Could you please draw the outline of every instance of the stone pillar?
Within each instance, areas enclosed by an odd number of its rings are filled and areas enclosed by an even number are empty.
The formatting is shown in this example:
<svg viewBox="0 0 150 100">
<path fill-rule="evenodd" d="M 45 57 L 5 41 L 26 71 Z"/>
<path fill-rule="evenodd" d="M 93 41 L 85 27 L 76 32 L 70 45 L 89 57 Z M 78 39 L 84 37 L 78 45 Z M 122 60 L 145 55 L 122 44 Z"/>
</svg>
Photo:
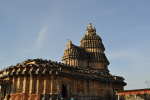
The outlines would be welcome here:
<svg viewBox="0 0 150 100">
<path fill-rule="evenodd" d="M 30 83 L 29 81 L 30 85 L 30 88 L 29 93 L 35 93 L 36 83 L 35 85 L 36 77 L 33 75 L 31 75 L 30 78 Z"/>
<path fill-rule="evenodd" d="M 42 94 L 43 93 L 43 89 L 44 83 L 42 75 L 39 79 L 39 93 Z"/>
<path fill-rule="evenodd" d="M 19 87 L 20 85 L 19 89 L 19 93 L 22 93 L 23 89 L 23 81 L 24 79 L 21 75 L 20 79 L 20 83 Z"/>
<path fill-rule="evenodd" d="M 7 86 L 6 84 L 4 89 L 6 89 L 3 91 L 6 91 L 5 98 L 7 100 L 9 100 L 10 96 L 10 83 L 7 84 Z"/>
<path fill-rule="evenodd" d="M 37 79 L 36 84 L 37 84 L 36 87 L 36 94 L 40 94 L 40 85 L 41 75 L 37 75 Z"/>
<path fill-rule="evenodd" d="M 57 94 L 61 93 L 60 92 L 60 86 L 59 82 L 56 82 L 57 90 Z"/>
<path fill-rule="evenodd" d="M 16 82 L 17 86 L 16 89 L 16 93 L 19 93 L 20 91 L 19 92 L 20 88 L 20 76 L 18 76 L 17 83 Z"/>
<path fill-rule="evenodd" d="M 26 76 L 28 75 L 24 75 L 23 88 L 23 93 L 28 93 L 29 91 L 29 77 Z"/>
<path fill-rule="evenodd" d="M 51 79 L 49 79 L 49 84 L 48 82 L 49 86 L 49 92 L 51 95 Z"/>
<path fill-rule="evenodd" d="M 55 90 L 55 89 L 54 86 L 55 88 L 54 80 L 54 76 L 51 76 L 51 94 L 54 94 Z"/>
<path fill-rule="evenodd" d="M 50 92 L 52 96 L 53 90 L 53 77 L 51 77 L 51 89 Z"/>
<path fill-rule="evenodd" d="M 49 86 L 49 78 L 48 80 L 49 75 L 45 75 L 44 80 L 44 89 L 43 93 L 50 93 Z"/>
<path fill-rule="evenodd" d="M 51 94 L 50 100 L 54 100 L 54 84 L 55 86 L 54 81 L 54 76 L 51 75 L 51 81 L 50 88 L 51 86 L 50 90 L 50 94 Z"/>
<path fill-rule="evenodd" d="M 29 81 L 29 93 L 32 93 L 32 84 L 33 86 L 32 81 L 32 76 L 30 74 Z"/>
<path fill-rule="evenodd" d="M 49 76 L 45 74 L 43 80 L 44 78 L 43 83 L 43 96 L 42 100 L 49 100 L 50 96 L 49 98 L 49 91 L 48 93 L 49 90 L 48 83 L 49 85 L 48 81 L 49 83 L 48 77 Z"/>
<path fill-rule="evenodd" d="M 12 94 L 15 93 L 16 85 L 15 86 L 16 82 L 15 84 L 16 80 L 16 76 L 13 76 L 12 83 L 12 88 L 11 92 Z"/>
</svg>

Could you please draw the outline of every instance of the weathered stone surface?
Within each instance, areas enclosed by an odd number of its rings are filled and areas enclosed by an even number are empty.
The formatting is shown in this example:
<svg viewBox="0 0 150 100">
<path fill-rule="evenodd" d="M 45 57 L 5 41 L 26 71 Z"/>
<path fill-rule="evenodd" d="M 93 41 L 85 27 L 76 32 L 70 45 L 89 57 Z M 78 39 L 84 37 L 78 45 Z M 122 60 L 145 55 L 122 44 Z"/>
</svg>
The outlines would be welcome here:
<svg viewBox="0 0 150 100">
<path fill-rule="evenodd" d="M 37 59 L 29 59 L 21 63 L 17 63 L 16 66 L 11 66 L 0 71 L 1 75 L 0 77 L 1 91 L 1 95 L 3 99 L 16 100 L 61 100 L 63 97 L 63 100 L 70 100 L 72 97 L 76 100 L 108 100 L 112 100 L 116 97 L 114 91 L 119 90 L 123 90 L 123 88 L 126 84 L 123 77 L 116 76 L 112 76 L 109 72 L 108 68 L 109 62 L 106 57 L 104 53 L 105 48 L 102 43 L 102 39 L 96 34 L 96 29 L 91 27 L 87 29 L 86 35 L 82 38 L 80 46 L 76 46 L 69 40 L 67 43 L 67 48 L 62 58 L 63 63 L 58 62 L 49 60 Z"/>
</svg>

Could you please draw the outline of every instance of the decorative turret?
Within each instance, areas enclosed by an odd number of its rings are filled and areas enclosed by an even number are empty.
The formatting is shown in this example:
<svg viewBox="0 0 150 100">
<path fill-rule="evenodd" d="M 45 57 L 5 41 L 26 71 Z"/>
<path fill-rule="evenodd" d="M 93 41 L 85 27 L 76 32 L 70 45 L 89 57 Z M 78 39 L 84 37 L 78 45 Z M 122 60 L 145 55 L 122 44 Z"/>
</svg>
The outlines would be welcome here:
<svg viewBox="0 0 150 100">
<path fill-rule="evenodd" d="M 85 36 L 82 38 L 80 47 L 86 48 L 89 52 L 99 52 L 103 53 L 105 49 L 103 43 L 102 44 L 102 40 L 98 35 L 97 33 L 96 35 L 96 31 L 95 26 L 93 29 L 91 23 L 90 21 L 89 28 L 87 27 Z"/>
<path fill-rule="evenodd" d="M 72 41 L 68 39 L 66 47 L 67 49 L 71 48 Z"/>
<path fill-rule="evenodd" d="M 96 31 L 95 27 L 93 28 L 92 29 L 92 25 L 90 21 L 89 28 L 87 26 L 86 33 L 88 35 L 92 35 L 92 34 L 96 35 Z"/>
<path fill-rule="evenodd" d="M 89 28 L 92 28 L 91 22 L 90 21 Z"/>
</svg>

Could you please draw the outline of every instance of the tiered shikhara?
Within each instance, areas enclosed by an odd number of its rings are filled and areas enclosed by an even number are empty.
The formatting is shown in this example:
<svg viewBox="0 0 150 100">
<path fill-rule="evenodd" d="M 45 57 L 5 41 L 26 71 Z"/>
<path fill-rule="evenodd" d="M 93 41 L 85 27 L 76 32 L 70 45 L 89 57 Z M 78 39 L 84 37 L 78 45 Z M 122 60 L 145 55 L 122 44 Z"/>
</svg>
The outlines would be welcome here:
<svg viewBox="0 0 150 100">
<path fill-rule="evenodd" d="M 8 100 L 60 100 L 58 99 L 68 100 L 72 99 L 79 100 L 83 99 L 86 100 L 104 100 L 108 99 L 115 100 L 115 92 L 113 91 L 119 90 L 123 90 L 123 88 L 126 84 L 123 77 L 116 76 L 112 76 L 109 72 L 108 68 L 109 62 L 106 57 L 104 53 L 105 48 L 102 43 L 102 39 L 96 34 L 96 29 L 92 28 L 91 21 L 88 29 L 88 26 L 86 32 L 85 36 L 81 39 L 81 45 L 79 46 L 74 45 L 70 40 L 67 42 L 66 49 L 62 58 L 63 63 L 54 62 L 50 60 L 34 59 L 29 59 L 21 63 L 16 64 L 16 66 L 11 66 L 0 71 L 1 75 L 0 77 L 1 91 L 1 98 Z"/>
</svg>

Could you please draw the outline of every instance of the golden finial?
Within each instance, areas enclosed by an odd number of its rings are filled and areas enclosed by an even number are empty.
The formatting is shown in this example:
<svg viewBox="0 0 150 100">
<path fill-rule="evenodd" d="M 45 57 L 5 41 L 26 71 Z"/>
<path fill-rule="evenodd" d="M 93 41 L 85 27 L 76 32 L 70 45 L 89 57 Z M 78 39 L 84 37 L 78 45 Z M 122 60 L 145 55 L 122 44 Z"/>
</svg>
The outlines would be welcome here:
<svg viewBox="0 0 150 100">
<path fill-rule="evenodd" d="M 90 20 L 89 27 L 90 28 L 92 28 L 91 22 Z"/>
</svg>

